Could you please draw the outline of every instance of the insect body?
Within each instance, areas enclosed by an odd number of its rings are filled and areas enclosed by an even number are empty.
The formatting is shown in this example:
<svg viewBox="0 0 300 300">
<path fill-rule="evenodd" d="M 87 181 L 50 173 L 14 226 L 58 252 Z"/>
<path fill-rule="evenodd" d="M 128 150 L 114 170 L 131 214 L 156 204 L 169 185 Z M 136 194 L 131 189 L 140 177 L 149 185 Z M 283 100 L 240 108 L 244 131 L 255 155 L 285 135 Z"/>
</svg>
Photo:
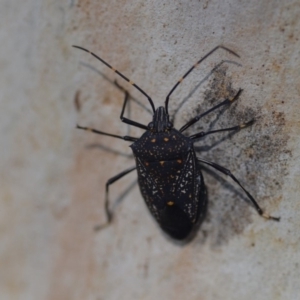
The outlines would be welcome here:
<svg viewBox="0 0 300 300">
<path fill-rule="evenodd" d="M 178 130 L 174 129 L 169 121 L 164 107 L 159 107 L 155 112 L 153 120 L 149 125 L 149 129 L 142 135 L 140 139 L 134 142 L 131 147 L 135 157 L 138 175 L 139 186 L 144 199 L 149 209 L 163 230 L 175 239 L 183 239 L 189 234 L 198 220 L 204 215 L 206 208 L 206 191 L 199 165 L 197 161 L 192 142 L 190 138 L 183 135 Z"/>
<path fill-rule="evenodd" d="M 171 90 L 166 98 L 165 107 L 160 107 L 156 109 L 152 100 L 142 89 L 98 56 L 82 47 L 74 46 L 91 54 L 140 91 L 148 99 L 153 111 L 153 120 L 147 125 L 142 124 L 124 117 L 124 113 L 129 95 L 125 90 L 125 98 L 120 117 L 124 123 L 144 129 L 145 133 L 139 138 L 128 136 L 120 136 L 77 125 L 77 128 L 90 131 L 99 134 L 113 137 L 133 142 L 131 146 L 136 162 L 135 166 L 124 171 L 108 180 L 106 184 L 106 191 L 105 208 L 108 222 L 98 228 L 102 228 L 110 223 L 112 219 L 112 213 L 109 208 L 109 201 L 108 194 L 110 185 L 119 179 L 136 169 L 138 176 L 138 181 L 141 193 L 151 213 L 165 233 L 177 240 L 183 240 L 189 237 L 196 225 L 200 223 L 205 215 L 207 203 L 206 190 L 201 170 L 201 164 L 205 164 L 210 166 L 233 179 L 243 190 L 258 213 L 264 218 L 279 221 L 279 218 L 270 216 L 263 211 L 249 192 L 244 188 L 236 177 L 227 169 L 215 163 L 197 157 L 194 148 L 194 142 L 207 135 L 225 131 L 236 131 L 253 124 L 253 120 L 233 127 L 204 132 L 199 132 L 191 136 L 187 136 L 183 134 L 185 130 L 198 121 L 204 116 L 225 105 L 229 105 L 239 97 L 241 90 L 231 99 L 225 99 L 207 111 L 194 117 L 177 131 L 169 120 L 168 105 L 170 96 L 181 82 L 188 76 L 193 69 L 216 50 L 223 49 L 235 56 L 239 57 L 235 52 L 223 46 L 218 46 L 213 49 L 192 66 Z"/>
</svg>

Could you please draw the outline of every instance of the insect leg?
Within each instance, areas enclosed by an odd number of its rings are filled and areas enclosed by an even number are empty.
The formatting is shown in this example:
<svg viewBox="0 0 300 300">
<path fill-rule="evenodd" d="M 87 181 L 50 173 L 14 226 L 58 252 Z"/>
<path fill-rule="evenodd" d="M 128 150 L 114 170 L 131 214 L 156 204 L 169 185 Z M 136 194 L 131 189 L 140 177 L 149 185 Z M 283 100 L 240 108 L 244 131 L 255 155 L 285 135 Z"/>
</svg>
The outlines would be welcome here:
<svg viewBox="0 0 300 300">
<path fill-rule="evenodd" d="M 231 171 L 215 163 L 201 159 L 197 158 L 198 161 L 202 163 L 204 163 L 214 168 L 224 174 L 232 178 L 243 190 L 246 194 L 256 210 L 259 215 L 267 219 L 273 220 L 276 221 L 280 221 L 280 217 L 274 217 L 264 212 L 263 211 L 258 204 L 251 194 L 243 187 L 239 181 L 231 172 Z"/>
<path fill-rule="evenodd" d="M 111 222 L 113 217 L 113 213 L 110 211 L 109 206 L 109 186 L 129 173 L 136 169 L 136 166 L 125 170 L 122 172 L 109 179 L 106 183 L 105 203 L 105 209 L 107 220 L 105 224 L 96 226 L 95 229 L 96 230 L 100 230 L 108 226 Z"/>
<path fill-rule="evenodd" d="M 227 104 L 230 104 L 235 101 L 239 97 L 243 90 L 241 89 L 240 89 L 235 96 L 231 99 L 228 98 L 223 101 L 210 109 L 207 111 L 193 118 L 181 128 L 180 129 L 179 131 L 182 132 L 184 131 L 192 125 L 201 119 L 201 118 L 210 113 L 216 109 L 223 106 Z"/>
<path fill-rule="evenodd" d="M 210 131 L 206 132 L 202 131 L 198 133 L 191 136 L 189 137 L 193 140 L 201 138 L 207 135 L 219 132 L 230 131 L 237 131 L 243 128 L 250 126 L 254 123 L 254 119 L 253 119 L 249 121 L 249 122 L 238 125 L 233 127 L 221 129 Z"/>
<path fill-rule="evenodd" d="M 122 139 L 126 141 L 130 141 L 134 142 L 134 141 L 138 140 L 138 138 L 127 136 L 121 136 L 108 133 L 97 130 L 92 128 L 86 127 L 84 127 L 77 125 L 76 128 L 92 132 L 97 134 L 104 135 L 116 138 Z"/>
<path fill-rule="evenodd" d="M 137 127 L 147 130 L 148 128 L 147 126 L 142 124 L 129 119 L 124 117 L 123 115 L 124 115 L 126 105 L 129 98 L 129 93 L 125 90 L 124 89 L 125 96 L 123 105 L 120 117 L 121 121 L 127 124 Z M 117 86 L 119 85 L 117 84 L 116 84 Z"/>
<path fill-rule="evenodd" d="M 143 110 L 147 111 L 149 114 L 153 115 L 153 114 L 152 110 L 147 107 L 137 99 L 134 97 L 129 93 L 130 101 L 134 102 L 135 103 L 140 107 L 144 109 Z M 122 85 L 121 86 L 117 80 L 114 80 L 114 83 L 117 88 L 125 94 L 126 90 L 127 91 Z"/>
</svg>

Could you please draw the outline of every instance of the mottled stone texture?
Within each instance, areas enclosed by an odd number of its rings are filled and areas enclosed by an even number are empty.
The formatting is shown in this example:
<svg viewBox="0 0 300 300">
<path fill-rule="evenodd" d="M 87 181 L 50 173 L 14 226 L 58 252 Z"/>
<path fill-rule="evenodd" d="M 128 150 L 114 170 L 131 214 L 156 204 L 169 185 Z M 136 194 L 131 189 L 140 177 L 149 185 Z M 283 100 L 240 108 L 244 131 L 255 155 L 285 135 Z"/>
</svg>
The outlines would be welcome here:
<svg viewBox="0 0 300 300">
<path fill-rule="evenodd" d="M 300 144 L 300 65 L 300 4 L 298 0 L 277 1 L 273 0 L 239 1 L 235 0 L 149 1 L 134 0 L 114 1 L 110 0 L 20 1 L 2 0 L 0 4 L 0 124 L 1 136 L 0 159 L 1 177 L 0 202 L 0 299 L 47 300 L 179 299 L 200 300 L 224 299 L 235 300 L 298 299 L 300 294 L 299 278 Z M 223 44 L 239 54 L 240 59 L 220 50 L 204 62 L 179 86 L 170 99 L 170 112 L 178 129 L 192 117 L 244 88 L 241 98 L 232 105 L 209 115 L 189 129 L 188 134 L 232 126 L 254 118 L 256 124 L 235 134 L 219 133 L 196 143 L 197 155 L 225 166 L 235 174 L 266 211 L 282 218 L 280 223 L 264 221 L 247 203 L 245 195 L 231 180 L 207 167 L 203 168 L 209 198 L 208 215 L 192 242 L 184 246 L 175 244 L 164 236 L 148 212 L 138 189 L 135 171 L 111 187 L 111 198 L 115 216 L 113 224 L 103 231 L 95 232 L 93 227 L 106 221 L 103 206 L 106 180 L 134 164 L 128 142 L 74 129 L 76 123 L 121 135 L 139 136 L 143 131 L 121 123 L 119 116 L 124 96 L 122 90 L 114 85 L 114 79 L 134 96 L 126 115 L 144 125 L 151 121 L 150 106 L 144 96 L 87 53 L 71 47 L 74 43 L 94 51 L 135 82 L 152 97 L 157 107 L 163 104 L 166 96 L 177 81 L 193 64 L 216 45 Z"/>
</svg>

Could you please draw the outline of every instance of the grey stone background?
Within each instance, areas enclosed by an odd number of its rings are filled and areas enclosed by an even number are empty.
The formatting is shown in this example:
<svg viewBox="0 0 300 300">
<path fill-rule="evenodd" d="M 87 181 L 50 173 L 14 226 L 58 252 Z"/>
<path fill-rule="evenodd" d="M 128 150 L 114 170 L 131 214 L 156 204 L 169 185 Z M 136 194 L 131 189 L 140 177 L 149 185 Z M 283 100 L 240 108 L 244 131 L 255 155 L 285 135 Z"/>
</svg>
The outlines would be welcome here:
<svg viewBox="0 0 300 300">
<path fill-rule="evenodd" d="M 300 2 L 296 0 L 280 1 L 232 1 L 142 1 L 138 0 L 110 1 L 1 0 L 0 5 L 0 123 L 1 137 L 0 158 L 1 178 L 0 201 L 0 299 L 98 300 L 103 299 L 273 299 L 299 299 L 300 289 L 299 253 L 300 131 L 300 71 L 299 64 Z M 256 122 L 253 126 L 233 135 L 223 134 L 215 135 L 196 143 L 199 156 L 226 166 L 236 175 L 266 211 L 282 218 L 279 223 L 264 220 L 245 202 L 246 198 L 238 187 L 229 179 L 208 168 L 203 169 L 210 200 L 206 219 L 192 242 L 184 246 L 177 245 L 163 235 L 149 214 L 140 195 L 134 172 L 111 187 L 111 197 L 115 213 L 114 224 L 99 233 L 92 230 L 94 226 L 105 221 L 103 205 L 105 181 L 134 163 L 127 142 L 76 130 L 75 123 L 118 134 L 138 136 L 142 131 L 127 127 L 119 119 L 124 94 L 113 85 L 115 79 L 149 109 L 146 99 L 93 57 L 72 47 L 73 44 L 83 46 L 98 54 L 144 89 L 153 99 L 157 107 L 163 104 L 165 97 L 176 82 L 199 58 L 220 43 L 239 53 L 240 60 L 220 50 L 204 62 L 177 89 L 170 101 L 170 112 L 176 113 L 175 124 L 178 128 L 191 117 L 243 88 L 241 98 L 229 107 L 213 114 L 190 129 L 189 133 L 235 125 L 255 117 Z M 145 124 L 151 120 L 151 114 L 132 101 L 129 112 L 131 118 Z"/>
</svg>

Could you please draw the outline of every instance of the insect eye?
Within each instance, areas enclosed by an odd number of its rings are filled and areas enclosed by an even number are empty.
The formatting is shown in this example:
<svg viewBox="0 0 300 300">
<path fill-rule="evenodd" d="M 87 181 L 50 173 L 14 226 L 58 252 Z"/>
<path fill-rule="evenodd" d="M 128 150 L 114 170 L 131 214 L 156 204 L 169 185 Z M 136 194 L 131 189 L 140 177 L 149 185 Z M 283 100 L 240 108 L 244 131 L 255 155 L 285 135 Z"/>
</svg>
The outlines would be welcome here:
<svg viewBox="0 0 300 300">
<path fill-rule="evenodd" d="M 152 130 L 154 127 L 153 121 L 152 123 L 151 121 L 148 125 L 149 130 Z"/>
<path fill-rule="evenodd" d="M 171 129 L 173 126 L 173 124 L 169 121 L 167 125 L 168 129 Z"/>
</svg>

